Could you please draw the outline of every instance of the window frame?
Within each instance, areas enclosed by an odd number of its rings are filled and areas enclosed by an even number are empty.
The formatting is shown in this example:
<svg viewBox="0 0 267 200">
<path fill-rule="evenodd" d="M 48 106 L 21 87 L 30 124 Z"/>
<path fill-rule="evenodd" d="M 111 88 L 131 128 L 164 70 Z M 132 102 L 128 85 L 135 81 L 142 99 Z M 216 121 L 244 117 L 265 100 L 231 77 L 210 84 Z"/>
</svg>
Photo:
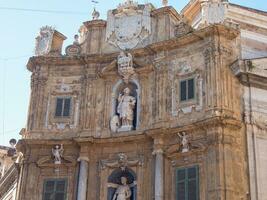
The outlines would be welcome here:
<svg viewBox="0 0 267 200">
<path fill-rule="evenodd" d="M 55 99 L 54 117 L 55 118 L 70 118 L 72 114 L 72 108 L 73 98 L 70 96 L 57 96 Z M 69 99 L 70 101 L 69 111 L 69 115 L 68 116 L 64 116 L 65 109 L 64 111 L 65 103 L 66 99 Z M 58 101 L 59 99 L 63 99 L 61 110 L 61 114 L 59 117 L 57 114 L 57 107 Z"/>
<path fill-rule="evenodd" d="M 66 178 L 47 178 L 49 179 L 44 179 L 43 184 L 42 200 L 45 200 L 45 194 L 49 192 L 46 192 L 46 186 L 47 182 L 52 181 L 54 181 L 55 185 L 54 183 L 53 195 L 54 194 L 60 193 L 56 191 L 57 182 L 61 181 L 65 181 L 64 194 L 64 200 L 67 200 L 68 193 L 67 195 L 68 187 L 68 179 Z"/>
<path fill-rule="evenodd" d="M 190 103 L 195 101 L 197 97 L 196 98 L 197 92 L 196 90 L 197 86 L 196 88 L 197 84 L 196 86 L 197 78 L 194 76 L 192 76 L 187 78 L 181 79 L 179 81 L 179 101 L 181 104 L 185 104 Z M 188 82 L 191 80 L 193 80 L 193 98 L 189 99 L 188 98 L 189 91 L 188 84 L 189 86 Z M 182 86 L 181 88 L 182 82 L 186 82 L 186 100 L 182 100 Z"/>
<path fill-rule="evenodd" d="M 175 200 L 182 200 L 178 198 L 178 184 L 180 183 L 184 183 L 185 189 L 184 193 L 185 195 L 185 200 L 188 200 L 188 196 L 189 192 L 188 190 L 189 182 L 190 180 L 195 180 L 196 186 L 196 199 L 199 200 L 200 198 L 200 181 L 199 177 L 200 177 L 199 171 L 200 171 L 199 165 L 192 165 L 194 166 L 181 167 L 177 167 L 175 171 Z M 188 177 L 188 173 L 189 169 L 192 169 L 193 167 L 196 171 L 196 175 L 195 178 L 191 178 L 191 179 Z M 178 172 L 184 170 L 185 172 L 185 177 L 184 179 L 179 181 L 178 176 Z"/>
</svg>

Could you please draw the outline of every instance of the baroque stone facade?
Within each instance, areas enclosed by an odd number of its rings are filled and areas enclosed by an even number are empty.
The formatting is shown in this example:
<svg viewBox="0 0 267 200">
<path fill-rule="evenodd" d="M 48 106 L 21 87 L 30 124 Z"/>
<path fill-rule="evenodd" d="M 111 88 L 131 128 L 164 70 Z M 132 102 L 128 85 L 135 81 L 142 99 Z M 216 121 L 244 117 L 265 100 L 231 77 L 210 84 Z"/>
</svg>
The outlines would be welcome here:
<svg viewBox="0 0 267 200">
<path fill-rule="evenodd" d="M 165 6 L 157 9 L 151 4 L 142 5 L 129 0 L 108 12 L 107 21 L 95 18 L 82 24 L 79 38 L 75 37 L 75 42 L 66 48 L 66 56 L 58 54 L 65 36 L 54 30 L 43 40 L 41 33 L 37 41 L 37 55 L 30 58 L 27 67 L 32 72 L 31 95 L 27 127 L 23 134 L 23 139 L 17 144 L 17 150 L 23 154 L 20 163 L 19 189 L 17 193 L 17 200 L 29 200 L 54 199 L 53 195 L 62 195 L 58 199 L 98 200 L 163 200 L 188 199 L 191 194 L 193 199 L 230 200 L 246 199 L 257 200 L 266 200 L 264 185 L 259 179 L 266 177 L 264 153 L 256 154 L 266 147 L 266 101 L 260 94 L 266 92 L 266 59 L 243 60 L 254 55 L 267 55 L 265 43 L 247 35 L 253 34 L 263 38 L 267 37 L 267 27 L 259 26 L 252 21 L 241 22 L 231 17 L 248 13 L 267 24 L 267 13 L 245 8 L 223 1 L 191 1 L 183 10 L 181 15 L 172 6 Z M 180 185 L 179 172 L 185 169 L 187 174 L 182 183 L 186 185 L 184 190 Z M 63 189 L 58 192 L 56 184 L 61 184 Z M 193 179 L 195 185 L 189 185 Z M 253 48 L 253 53 L 246 54 Z M 177 197 L 183 193 L 185 197 Z M 190 174 L 194 168 L 194 175 Z"/>
</svg>

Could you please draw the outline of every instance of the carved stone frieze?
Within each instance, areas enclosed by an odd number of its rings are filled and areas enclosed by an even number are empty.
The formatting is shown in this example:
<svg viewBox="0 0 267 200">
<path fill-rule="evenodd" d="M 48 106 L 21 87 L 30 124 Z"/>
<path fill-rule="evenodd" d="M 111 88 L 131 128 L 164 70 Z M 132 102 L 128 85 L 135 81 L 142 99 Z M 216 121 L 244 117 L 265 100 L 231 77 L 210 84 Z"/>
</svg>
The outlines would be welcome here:
<svg viewBox="0 0 267 200">
<path fill-rule="evenodd" d="M 54 168 L 55 167 L 59 167 L 61 165 L 68 165 L 66 166 L 70 165 L 71 166 L 76 165 L 77 161 L 77 159 L 75 157 L 71 156 L 66 156 L 68 155 L 64 156 L 64 154 L 61 158 L 61 163 L 55 163 L 54 158 L 53 160 L 51 156 L 42 156 L 42 157 L 38 159 L 36 163 L 38 167 L 50 167 Z"/>
<path fill-rule="evenodd" d="M 142 156 L 137 157 L 139 158 L 131 158 L 129 159 L 127 155 L 123 153 L 119 153 L 117 156 L 117 159 L 111 160 L 101 160 L 99 164 L 100 164 L 101 169 L 104 170 L 106 168 L 119 168 L 124 171 L 126 168 L 127 167 L 139 166 L 143 166 L 144 162 L 144 157 Z"/>
</svg>

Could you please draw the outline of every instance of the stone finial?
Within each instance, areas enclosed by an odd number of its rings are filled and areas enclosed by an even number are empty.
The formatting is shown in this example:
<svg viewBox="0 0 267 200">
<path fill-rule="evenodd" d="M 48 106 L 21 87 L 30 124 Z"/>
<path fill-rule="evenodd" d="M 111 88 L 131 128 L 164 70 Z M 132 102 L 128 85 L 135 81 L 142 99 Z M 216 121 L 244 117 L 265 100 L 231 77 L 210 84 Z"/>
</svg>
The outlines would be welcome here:
<svg viewBox="0 0 267 200">
<path fill-rule="evenodd" d="M 100 16 L 100 13 L 94 8 L 92 15 L 93 20 L 98 20 Z"/>
<path fill-rule="evenodd" d="M 8 157 L 14 157 L 16 153 L 16 146 L 17 142 L 16 139 L 12 139 L 9 141 L 10 147 L 7 152 Z"/>
<path fill-rule="evenodd" d="M 162 0 L 162 4 L 164 7 L 168 6 L 168 0 Z"/>
<path fill-rule="evenodd" d="M 79 35 L 76 34 L 74 37 L 74 40 L 73 45 L 79 45 Z"/>
</svg>

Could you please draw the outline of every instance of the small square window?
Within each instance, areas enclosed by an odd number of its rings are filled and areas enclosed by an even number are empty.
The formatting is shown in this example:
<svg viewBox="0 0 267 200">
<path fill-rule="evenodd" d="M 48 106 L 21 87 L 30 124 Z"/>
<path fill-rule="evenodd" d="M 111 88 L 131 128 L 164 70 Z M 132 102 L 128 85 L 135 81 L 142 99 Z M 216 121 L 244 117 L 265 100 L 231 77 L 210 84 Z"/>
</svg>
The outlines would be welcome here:
<svg viewBox="0 0 267 200">
<path fill-rule="evenodd" d="M 180 100 L 181 102 L 186 101 L 187 101 L 191 100 L 195 98 L 195 81 L 192 77 L 192 79 L 184 80 L 180 81 Z"/>
<path fill-rule="evenodd" d="M 55 116 L 58 117 L 68 117 L 70 116 L 71 102 L 71 98 L 69 97 L 65 98 L 58 98 L 56 99 L 56 103 Z"/>
</svg>

